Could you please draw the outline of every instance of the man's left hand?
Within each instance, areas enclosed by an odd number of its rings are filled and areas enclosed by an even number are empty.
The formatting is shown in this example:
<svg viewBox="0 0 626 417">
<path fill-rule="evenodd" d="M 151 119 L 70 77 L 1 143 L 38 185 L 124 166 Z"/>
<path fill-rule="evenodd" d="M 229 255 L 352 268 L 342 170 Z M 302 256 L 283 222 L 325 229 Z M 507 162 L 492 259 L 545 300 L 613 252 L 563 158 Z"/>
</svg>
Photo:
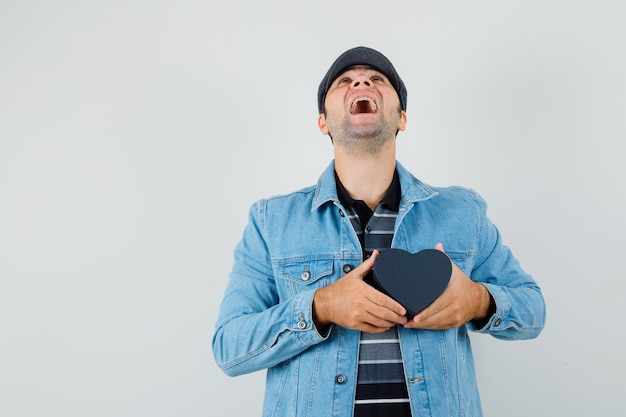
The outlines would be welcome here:
<svg viewBox="0 0 626 417">
<path fill-rule="evenodd" d="M 486 287 L 473 281 L 452 262 L 452 276 L 447 287 L 441 295 L 431 304 L 403 326 L 407 328 L 438 330 L 453 328 L 457 328 L 472 320 L 479 320 L 485 318 L 489 311 L 491 301 L 491 297 Z M 443 244 L 437 243 L 436 248 L 443 252 Z"/>
</svg>

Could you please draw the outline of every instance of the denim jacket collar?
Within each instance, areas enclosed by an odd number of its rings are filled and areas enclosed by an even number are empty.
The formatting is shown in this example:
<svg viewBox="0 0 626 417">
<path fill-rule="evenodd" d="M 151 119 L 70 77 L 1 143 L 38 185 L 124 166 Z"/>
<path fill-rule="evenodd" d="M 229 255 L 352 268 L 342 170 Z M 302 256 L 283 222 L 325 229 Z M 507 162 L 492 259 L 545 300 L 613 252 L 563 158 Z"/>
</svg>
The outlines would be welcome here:
<svg viewBox="0 0 626 417">
<path fill-rule="evenodd" d="M 416 178 L 398 162 L 396 162 L 396 167 L 400 180 L 402 196 L 400 205 L 406 207 L 411 205 L 417 202 L 427 200 L 439 194 L 429 186 L 423 183 Z M 335 177 L 334 174 L 335 170 L 334 159 L 321 175 L 315 188 L 315 195 L 312 202 L 311 212 L 328 202 L 333 202 L 338 203 L 339 199 L 337 194 Z"/>
</svg>

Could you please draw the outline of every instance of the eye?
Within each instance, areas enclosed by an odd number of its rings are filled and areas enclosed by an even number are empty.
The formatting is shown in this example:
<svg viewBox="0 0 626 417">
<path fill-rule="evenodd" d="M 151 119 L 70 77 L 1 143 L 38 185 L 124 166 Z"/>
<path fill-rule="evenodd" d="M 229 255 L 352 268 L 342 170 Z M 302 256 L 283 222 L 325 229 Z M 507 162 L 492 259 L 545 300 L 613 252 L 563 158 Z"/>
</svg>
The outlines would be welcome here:
<svg viewBox="0 0 626 417">
<path fill-rule="evenodd" d="M 375 75 L 371 77 L 371 80 L 377 82 L 382 82 L 384 81 L 382 77 L 378 75 Z"/>
<path fill-rule="evenodd" d="M 337 84 L 340 85 L 344 84 L 349 83 L 351 82 L 350 78 L 346 77 L 345 77 L 338 79 L 338 80 Z"/>
</svg>

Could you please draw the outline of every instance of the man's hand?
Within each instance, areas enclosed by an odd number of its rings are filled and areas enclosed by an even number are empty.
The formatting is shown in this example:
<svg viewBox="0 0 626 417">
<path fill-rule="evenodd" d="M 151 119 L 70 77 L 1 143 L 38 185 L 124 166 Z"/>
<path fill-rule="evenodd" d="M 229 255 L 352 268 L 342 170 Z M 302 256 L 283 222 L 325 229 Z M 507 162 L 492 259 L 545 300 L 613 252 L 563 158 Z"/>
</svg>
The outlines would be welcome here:
<svg viewBox="0 0 626 417">
<path fill-rule="evenodd" d="M 457 328 L 472 320 L 478 320 L 484 318 L 488 313 L 491 301 L 491 297 L 486 287 L 473 281 L 466 275 L 452 262 L 452 276 L 449 285 L 440 296 L 430 305 L 404 325 L 408 328 L 437 330 L 442 329 Z M 443 244 L 437 243 L 436 248 L 443 252 Z"/>
<path fill-rule="evenodd" d="M 379 252 L 375 250 L 371 257 L 345 276 L 333 283 L 316 291 L 313 302 L 313 313 L 316 326 L 320 330 L 332 322 L 347 328 L 372 333 L 376 333 L 385 331 L 397 324 L 407 324 L 406 309 L 394 300 L 363 281 L 364 276 L 373 268 L 375 260 Z"/>
</svg>

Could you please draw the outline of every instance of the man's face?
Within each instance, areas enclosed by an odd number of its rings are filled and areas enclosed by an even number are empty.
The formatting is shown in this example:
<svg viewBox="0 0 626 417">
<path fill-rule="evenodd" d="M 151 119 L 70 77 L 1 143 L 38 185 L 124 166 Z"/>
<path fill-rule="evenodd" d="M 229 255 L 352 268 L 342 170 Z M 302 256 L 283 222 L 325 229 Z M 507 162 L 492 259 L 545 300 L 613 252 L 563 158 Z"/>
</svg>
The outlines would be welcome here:
<svg viewBox="0 0 626 417">
<path fill-rule="evenodd" d="M 387 78 L 381 73 L 371 68 L 360 66 L 347 70 L 333 81 L 327 93 L 325 103 L 325 114 L 320 115 L 319 126 L 322 133 L 330 135 L 335 143 L 348 147 L 358 146 L 361 150 L 365 146 L 371 150 L 377 150 L 384 142 L 395 139 L 396 130 L 404 130 L 406 119 L 405 113 L 401 110 L 399 98 L 397 93 Z"/>
</svg>

